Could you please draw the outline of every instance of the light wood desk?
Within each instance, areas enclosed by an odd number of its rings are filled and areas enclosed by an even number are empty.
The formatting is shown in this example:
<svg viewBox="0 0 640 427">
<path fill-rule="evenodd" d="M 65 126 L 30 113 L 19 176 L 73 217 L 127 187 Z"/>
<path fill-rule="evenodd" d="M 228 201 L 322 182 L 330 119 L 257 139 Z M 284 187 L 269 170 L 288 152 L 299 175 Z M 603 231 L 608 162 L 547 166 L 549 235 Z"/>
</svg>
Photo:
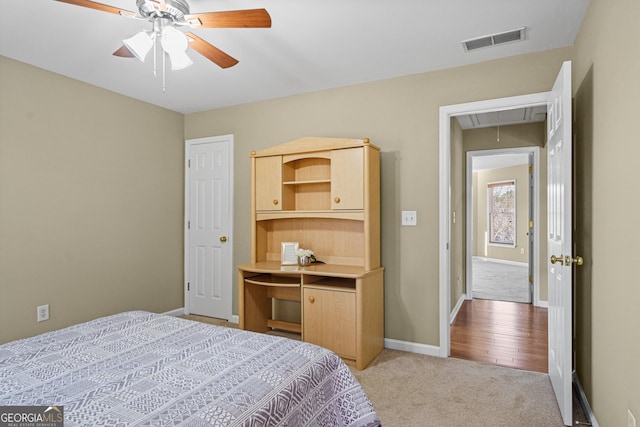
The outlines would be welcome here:
<svg viewBox="0 0 640 427">
<path fill-rule="evenodd" d="M 364 369 L 384 348 L 384 308 L 383 267 L 368 271 L 362 267 L 342 265 L 314 264 L 308 267 L 281 266 L 279 262 L 263 261 L 238 266 L 239 276 L 239 314 L 240 328 L 258 332 L 266 332 L 273 328 L 301 333 L 302 340 L 328 348 L 342 357 L 345 362 L 353 365 L 358 369 Z M 301 323 L 277 321 L 272 318 L 272 299 L 278 299 L 301 302 Z"/>
</svg>

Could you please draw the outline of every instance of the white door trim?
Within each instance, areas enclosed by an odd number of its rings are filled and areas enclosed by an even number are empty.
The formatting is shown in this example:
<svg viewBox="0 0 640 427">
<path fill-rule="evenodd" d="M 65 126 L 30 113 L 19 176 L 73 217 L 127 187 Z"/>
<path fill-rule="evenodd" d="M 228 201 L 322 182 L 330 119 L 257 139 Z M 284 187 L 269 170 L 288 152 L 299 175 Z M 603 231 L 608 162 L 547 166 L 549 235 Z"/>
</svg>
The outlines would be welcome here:
<svg viewBox="0 0 640 427">
<path fill-rule="evenodd" d="M 234 136 L 231 134 L 218 136 L 185 140 L 185 152 L 184 163 L 185 175 L 184 180 L 185 184 L 184 225 L 184 289 L 184 310 L 185 314 L 190 314 L 189 301 L 188 284 L 190 280 L 189 273 L 189 267 L 190 263 L 189 254 L 189 229 L 190 207 L 189 174 L 189 168 L 190 150 L 192 146 L 199 144 L 222 142 L 228 143 L 229 163 L 229 198 L 230 202 L 228 206 L 229 230 L 227 235 L 228 239 L 229 250 L 231 255 L 230 259 L 233 260 L 233 220 L 234 193 L 233 188 L 234 178 Z M 223 282 L 228 286 L 227 291 L 227 295 L 232 295 L 233 285 L 233 261 L 232 261 L 226 272 Z M 230 298 L 226 312 L 224 317 L 228 320 L 232 319 L 232 298 Z"/>
<path fill-rule="evenodd" d="M 471 151 L 467 152 L 466 159 L 466 261 L 466 282 L 467 286 L 466 293 L 466 299 L 472 299 L 471 287 L 473 270 L 472 269 L 473 259 L 472 236 L 473 238 L 472 227 L 473 216 L 472 207 L 472 192 L 468 190 L 472 188 L 473 175 L 472 168 L 472 159 L 477 157 L 501 155 L 506 154 L 533 154 L 533 171 L 534 189 L 533 194 L 529 194 L 529 203 L 533 205 L 533 211 L 534 235 L 532 252 L 533 258 L 533 265 L 537 273 L 540 260 L 540 241 L 544 237 L 540 232 L 540 174 L 540 147 L 521 147 L 498 149 Z M 539 307 L 539 291 L 540 281 L 539 274 L 533 274 L 533 293 L 532 304 Z"/>
<path fill-rule="evenodd" d="M 450 282 L 450 229 L 451 207 L 450 195 L 451 187 L 450 181 L 451 167 L 451 118 L 466 114 L 492 112 L 532 106 L 546 105 L 550 92 L 542 92 L 533 94 L 444 106 L 440 106 L 439 135 L 439 173 L 440 179 L 439 194 L 439 307 L 440 357 L 448 357 L 450 353 L 450 303 L 451 297 Z"/>
</svg>

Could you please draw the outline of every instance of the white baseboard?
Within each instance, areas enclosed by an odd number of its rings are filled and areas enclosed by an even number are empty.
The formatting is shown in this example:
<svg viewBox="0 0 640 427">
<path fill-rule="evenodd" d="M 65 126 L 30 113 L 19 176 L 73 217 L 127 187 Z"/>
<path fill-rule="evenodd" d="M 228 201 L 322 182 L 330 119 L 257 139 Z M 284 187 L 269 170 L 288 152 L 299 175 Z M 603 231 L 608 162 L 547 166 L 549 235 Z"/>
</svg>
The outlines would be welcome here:
<svg viewBox="0 0 640 427">
<path fill-rule="evenodd" d="M 548 301 L 539 300 L 537 306 L 540 307 L 544 308 L 548 308 Z"/>
<path fill-rule="evenodd" d="M 450 323 L 451 325 L 454 321 L 462 305 L 466 298 L 466 294 L 463 293 L 460 297 L 452 311 L 450 315 Z"/>
<path fill-rule="evenodd" d="M 179 308 L 162 313 L 162 314 L 176 317 L 179 316 L 186 314 L 186 311 L 184 307 L 180 308 Z"/>
<path fill-rule="evenodd" d="M 384 347 L 388 349 L 398 350 L 438 357 L 440 357 L 440 346 L 435 346 L 398 340 L 386 338 L 384 340 Z"/>
<path fill-rule="evenodd" d="M 237 315 L 232 315 L 230 319 L 228 319 L 228 322 L 235 324 L 239 324 L 239 316 Z"/>
<path fill-rule="evenodd" d="M 578 393 L 578 399 L 582 406 L 583 410 L 589 421 L 593 427 L 600 427 L 593 412 L 588 401 L 578 377 L 574 371 L 573 377 L 573 381 L 577 389 Z"/>
</svg>

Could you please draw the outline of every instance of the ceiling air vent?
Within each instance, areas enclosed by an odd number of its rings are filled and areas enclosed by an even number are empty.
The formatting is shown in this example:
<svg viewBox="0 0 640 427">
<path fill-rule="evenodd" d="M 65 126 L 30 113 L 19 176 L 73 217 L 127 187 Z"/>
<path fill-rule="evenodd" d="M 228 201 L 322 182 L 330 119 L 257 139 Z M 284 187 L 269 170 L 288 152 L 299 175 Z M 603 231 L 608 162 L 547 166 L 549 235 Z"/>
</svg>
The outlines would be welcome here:
<svg viewBox="0 0 640 427">
<path fill-rule="evenodd" d="M 473 50 L 516 41 L 521 41 L 525 39 L 525 26 L 517 29 L 485 36 L 473 39 L 470 39 L 462 42 L 465 51 L 469 51 Z"/>
</svg>

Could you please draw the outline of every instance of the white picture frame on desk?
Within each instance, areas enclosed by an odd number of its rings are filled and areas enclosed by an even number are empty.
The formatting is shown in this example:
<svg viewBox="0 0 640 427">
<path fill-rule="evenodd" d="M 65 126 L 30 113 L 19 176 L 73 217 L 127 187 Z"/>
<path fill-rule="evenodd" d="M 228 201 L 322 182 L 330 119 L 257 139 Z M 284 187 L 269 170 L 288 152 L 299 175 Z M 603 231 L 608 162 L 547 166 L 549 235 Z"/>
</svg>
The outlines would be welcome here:
<svg viewBox="0 0 640 427">
<path fill-rule="evenodd" d="M 297 253 L 296 253 L 299 247 L 299 242 L 282 242 L 281 257 L 281 265 L 297 265 L 298 261 Z"/>
</svg>

